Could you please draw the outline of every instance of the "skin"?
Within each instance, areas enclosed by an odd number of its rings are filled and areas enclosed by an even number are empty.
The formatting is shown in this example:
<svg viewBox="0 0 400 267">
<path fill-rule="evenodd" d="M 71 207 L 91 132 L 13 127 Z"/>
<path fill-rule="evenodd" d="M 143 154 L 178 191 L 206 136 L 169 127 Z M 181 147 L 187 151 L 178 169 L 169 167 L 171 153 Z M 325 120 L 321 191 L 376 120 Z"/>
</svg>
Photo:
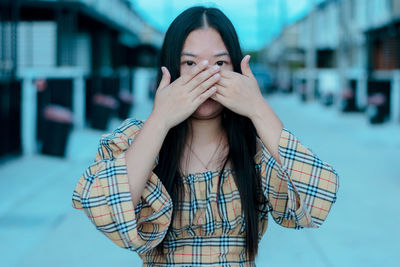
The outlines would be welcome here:
<svg viewBox="0 0 400 267">
<path fill-rule="evenodd" d="M 164 67 L 162 68 L 163 76 L 156 94 L 152 113 L 149 117 L 125 154 L 127 165 L 128 179 L 133 202 L 135 207 L 139 200 L 166 135 L 171 128 L 188 118 L 193 130 L 189 132 L 187 139 L 191 144 L 191 149 L 206 163 L 220 141 L 219 136 L 223 136 L 222 144 L 226 144 L 226 136 L 221 126 L 221 112 L 225 107 L 252 120 L 258 135 L 272 156 L 281 164 L 278 150 L 278 146 L 283 124 L 262 95 L 249 66 L 250 56 L 245 56 L 241 62 L 242 74 L 234 72 L 228 52 L 219 33 L 212 28 L 207 27 L 191 32 L 185 41 L 181 56 L 180 77 L 171 83 L 169 71 Z M 193 173 L 204 171 L 204 168 L 194 156 L 187 161 L 189 153 L 186 147 L 183 156 L 185 172 Z M 218 169 L 219 163 L 217 159 L 209 169 Z M 223 157 L 228 150 L 220 148 L 219 157 Z"/>
</svg>

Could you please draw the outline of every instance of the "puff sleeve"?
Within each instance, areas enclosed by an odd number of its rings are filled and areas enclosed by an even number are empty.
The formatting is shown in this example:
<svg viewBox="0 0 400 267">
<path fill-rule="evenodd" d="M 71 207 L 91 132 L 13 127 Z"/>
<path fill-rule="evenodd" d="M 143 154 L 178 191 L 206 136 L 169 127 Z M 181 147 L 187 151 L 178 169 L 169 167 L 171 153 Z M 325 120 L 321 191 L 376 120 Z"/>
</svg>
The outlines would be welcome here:
<svg viewBox="0 0 400 267">
<path fill-rule="evenodd" d="M 158 245 L 166 235 L 172 214 L 172 201 L 166 190 L 155 173 L 151 173 L 137 206 L 133 207 L 128 181 L 125 154 L 144 122 L 133 119 L 127 119 L 116 129 L 111 133 L 102 136 L 94 162 L 84 171 L 73 193 L 72 203 L 74 208 L 83 210 L 95 226 L 118 246 L 140 253 L 144 253 Z M 157 163 L 156 159 L 153 170 Z"/>
<path fill-rule="evenodd" d="M 261 155 L 260 159 L 261 185 L 264 197 L 267 199 L 267 207 L 274 220 L 280 225 L 285 227 L 299 229 L 306 227 L 311 228 L 317 228 L 324 222 L 333 204 L 336 200 L 336 194 L 338 190 L 338 174 L 330 165 L 322 161 L 306 147 L 287 129 L 283 128 L 280 138 L 279 145 L 279 152 L 281 165 L 275 160 L 261 142 Z"/>
</svg>

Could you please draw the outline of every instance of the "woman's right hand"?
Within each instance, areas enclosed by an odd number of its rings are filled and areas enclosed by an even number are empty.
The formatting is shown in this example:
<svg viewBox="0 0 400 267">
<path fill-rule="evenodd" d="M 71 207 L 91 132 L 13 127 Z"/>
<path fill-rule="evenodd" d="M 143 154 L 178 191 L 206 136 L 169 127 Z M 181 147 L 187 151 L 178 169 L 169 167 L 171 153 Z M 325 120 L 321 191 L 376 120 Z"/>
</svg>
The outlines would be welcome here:
<svg viewBox="0 0 400 267">
<path fill-rule="evenodd" d="M 156 93 L 154 103 L 153 110 L 151 115 L 156 117 L 163 122 L 168 130 L 182 122 L 192 114 L 199 106 L 216 92 L 216 89 L 213 85 L 219 81 L 220 77 L 219 73 L 220 67 L 216 65 L 208 68 L 208 61 L 204 60 L 199 64 L 194 66 L 191 71 L 182 75 L 172 83 L 170 83 L 170 73 L 166 67 L 162 67 L 163 75 Z"/>
</svg>

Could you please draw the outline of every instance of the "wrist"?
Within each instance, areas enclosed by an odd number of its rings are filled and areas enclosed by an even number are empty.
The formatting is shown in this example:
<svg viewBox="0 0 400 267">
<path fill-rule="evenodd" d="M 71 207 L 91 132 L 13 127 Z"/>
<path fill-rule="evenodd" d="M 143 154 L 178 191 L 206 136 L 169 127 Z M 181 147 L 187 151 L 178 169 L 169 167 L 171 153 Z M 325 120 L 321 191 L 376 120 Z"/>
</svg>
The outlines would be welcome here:
<svg viewBox="0 0 400 267">
<path fill-rule="evenodd" d="M 269 110 L 270 108 L 264 99 L 261 100 L 263 101 L 259 101 L 255 106 L 254 104 L 254 109 L 252 109 L 253 112 L 251 113 L 249 117 L 253 123 L 259 122 L 269 118 Z"/>
<path fill-rule="evenodd" d="M 278 129 L 283 127 L 283 124 L 270 105 L 264 100 L 263 102 L 256 106 L 252 115 L 250 118 L 252 122 L 255 126 L 269 125 L 270 127 L 271 128 Z"/>
<path fill-rule="evenodd" d="M 152 112 L 148 118 L 147 117 L 146 123 L 150 124 L 153 126 L 151 127 L 155 129 L 160 133 L 166 135 L 171 127 L 168 124 L 164 118 L 153 112 Z"/>
</svg>

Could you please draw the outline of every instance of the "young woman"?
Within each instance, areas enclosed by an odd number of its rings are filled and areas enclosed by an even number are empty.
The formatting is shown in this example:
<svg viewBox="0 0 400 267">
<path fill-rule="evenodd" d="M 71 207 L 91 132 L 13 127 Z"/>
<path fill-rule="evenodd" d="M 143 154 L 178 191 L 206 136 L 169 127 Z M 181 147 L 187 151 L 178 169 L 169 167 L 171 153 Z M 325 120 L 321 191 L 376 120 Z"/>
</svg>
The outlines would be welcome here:
<svg viewBox="0 0 400 267">
<path fill-rule="evenodd" d="M 173 21 L 166 34 L 161 52 L 159 82 L 152 113 L 146 121 L 127 119 L 119 128 L 101 138 L 95 161 L 83 174 L 73 194 L 73 204 L 75 208 L 84 210 L 96 227 L 119 246 L 138 252 L 145 266 L 253 266 L 258 250 L 258 242 L 266 231 L 269 212 L 278 224 L 289 228 L 317 227 L 322 224 L 336 199 L 338 184 L 338 175 L 332 167 L 319 159 L 287 129 L 264 99 L 249 66 L 250 56 L 243 57 L 235 29 L 227 17 L 217 8 L 193 7 L 183 12 Z"/>
</svg>

